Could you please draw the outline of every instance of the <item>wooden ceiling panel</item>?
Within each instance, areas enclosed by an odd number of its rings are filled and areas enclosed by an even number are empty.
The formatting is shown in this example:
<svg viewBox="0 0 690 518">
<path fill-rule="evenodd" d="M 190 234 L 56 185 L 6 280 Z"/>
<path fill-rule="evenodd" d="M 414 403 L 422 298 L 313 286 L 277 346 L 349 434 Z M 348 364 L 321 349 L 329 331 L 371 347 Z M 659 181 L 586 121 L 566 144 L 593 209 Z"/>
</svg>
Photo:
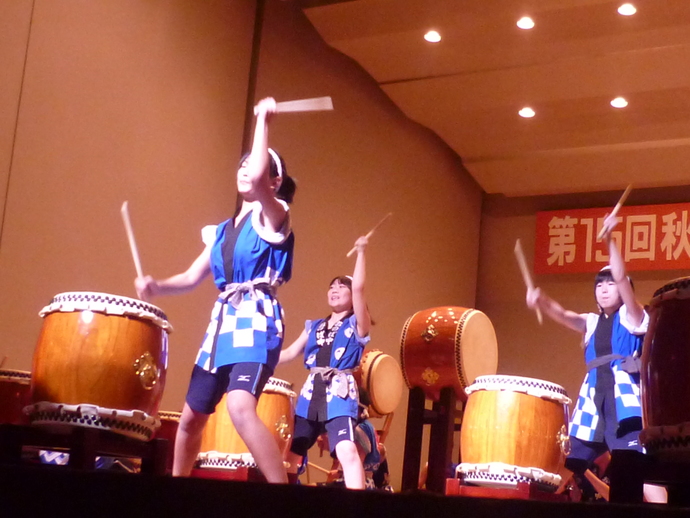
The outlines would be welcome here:
<svg viewBox="0 0 690 518">
<path fill-rule="evenodd" d="M 690 4 L 685 0 L 634 0 L 639 13 L 627 18 L 616 13 L 620 1 L 588 0 L 486 0 L 473 2 L 452 0 L 357 0 L 305 11 L 328 43 L 357 60 L 408 116 L 434 130 L 462 157 L 470 171 L 486 191 L 506 193 L 567 192 L 553 184 L 551 171 L 558 160 L 568 157 L 566 168 L 573 168 L 574 175 L 586 177 L 584 170 L 601 172 L 600 161 L 609 173 L 606 190 L 629 184 L 629 169 L 643 157 L 630 162 L 619 147 L 654 157 L 655 184 L 687 183 L 684 165 L 686 146 L 677 144 L 690 138 Z M 527 13 L 538 23 L 533 31 L 521 31 L 514 22 Z M 433 27 L 444 35 L 441 44 L 430 44 L 422 40 L 423 33 Z M 623 110 L 612 109 L 608 101 L 621 94 L 631 103 Z M 515 112 L 527 104 L 538 112 L 530 121 L 519 118 Z M 621 159 L 621 167 L 608 167 Z"/>
</svg>

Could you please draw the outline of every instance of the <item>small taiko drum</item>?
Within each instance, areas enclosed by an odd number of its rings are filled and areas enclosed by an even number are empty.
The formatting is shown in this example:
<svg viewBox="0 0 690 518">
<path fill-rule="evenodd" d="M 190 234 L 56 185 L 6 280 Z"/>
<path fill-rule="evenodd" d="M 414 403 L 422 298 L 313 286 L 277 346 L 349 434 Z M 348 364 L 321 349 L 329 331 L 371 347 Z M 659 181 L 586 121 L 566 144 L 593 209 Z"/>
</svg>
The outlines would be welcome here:
<svg viewBox="0 0 690 518">
<path fill-rule="evenodd" d="M 201 452 L 198 457 L 198 468 L 235 469 L 239 467 L 256 467 L 256 464 L 248 448 L 239 435 L 231 420 L 226 407 L 227 393 L 218 404 L 214 413 L 210 416 L 202 435 Z M 273 435 L 285 460 L 289 450 L 294 429 L 294 408 L 296 396 L 291 383 L 277 378 L 269 378 L 257 403 L 257 415 Z"/>
<path fill-rule="evenodd" d="M 690 276 L 670 282 L 655 292 L 648 309 L 650 317 L 649 327 L 644 339 L 640 378 L 643 425 L 640 440 L 649 454 L 666 460 L 687 462 L 690 458 L 690 383 L 687 378 L 690 371 Z"/>
<path fill-rule="evenodd" d="M 561 480 L 560 474 L 570 447 L 567 428 L 568 406 L 570 402 L 564 387 L 543 380 L 513 376 L 496 375 L 479 377 L 466 391 L 468 396 L 461 428 L 461 463 L 458 467 L 458 473 L 467 482 L 479 485 L 498 487 L 516 487 L 519 482 L 535 483 L 544 489 L 554 491 L 558 488 Z"/>
<path fill-rule="evenodd" d="M 82 426 L 108 430 L 142 440 L 150 440 L 159 423 L 156 416 L 164 388 L 168 353 L 168 333 L 172 330 L 164 313 L 158 308 L 142 301 L 103 293 L 81 292 L 69 292 L 57 295 L 40 313 L 44 320 L 34 354 L 31 387 L 31 404 L 27 409 L 32 424 L 45 425 L 53 427 Z"/>
<path fill-rule="evenodd" d="M 498 360 L 496 335 L 492 323 L 484 313 L 478 310 L 461 307 L 444 306 L 419 311 L 407 320 L 402 330 L 400 359 L 405 380 L 409 388 L 420 387 L 428 399 L 439 401 L 441 388 L 453 387 L 458 398 L 464 401 L 467 397 L 464 391 L 478 376 L 495 374 Z"/>
<path fill-rule="evenodd" d="M 24 407 L 29 404 L 30 384 L 31 376 L 31 372 L 12 370 L 0 370 L 0 424 L 5 424 L 24 425 L 28 424 L 28 418 L 23 411 Z"/>
<path fill-rule="evenodd" d="M 154 437 L 164 439 L 168 441 L 167 469 L 168 473 L 172 472 L 174 453 L 174 448 L 175 440 L 181 416 L 181 412 L 163 411 L 158 411 L 158 418 L 160 421 L 160 428 L 157 429 Z"/>
<path fill-rule="evenodd" d="M 398 405 L 402 395 L 404 383 L 401 369 L 396 359 L 380 350 L 372 349 L 364 352 L 359 365 L 359 369 L 353 374 L 359 386 L 366 391 L 370 401 L 368 411 L 371 417 L 381 417 L 392 413 Z"/>
</svg>

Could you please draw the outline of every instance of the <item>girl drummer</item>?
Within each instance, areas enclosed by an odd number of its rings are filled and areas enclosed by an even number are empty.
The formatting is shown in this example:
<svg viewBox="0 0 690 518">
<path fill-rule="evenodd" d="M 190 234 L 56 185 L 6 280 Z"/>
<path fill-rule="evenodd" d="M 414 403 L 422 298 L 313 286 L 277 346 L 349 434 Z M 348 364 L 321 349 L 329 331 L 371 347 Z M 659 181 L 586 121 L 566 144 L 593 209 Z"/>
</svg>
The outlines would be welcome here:
<svg viewBox="0 0 690 518">
<path fill-rule="evenodd" d="M 136 279 L 135 286 L 141 298 L 181 293 L 195 287 L 210 273 L 221 292 L 213 308 L 211 319 L 197 357 L 176 436 L 173 475 L 188 476 L 191 472 L 200 448 L 203 428 L 223 395 L 227 392 L 227 408 L 235 428 L 248 447 L 259 469 L 269 482 L 286 483 L 287 478 L 280 451 L 271 433 L 259 418 L 256 411 L 257 399 L 278 361 L 283 338 L 282 308 L 275 297 L 276 288 L 291 278 L 294 240 L 287 203 L 291 203 L 295 190 L 295 183 L 287 174 L 284 163 L 278 154 L 268 147 L 268 128 L 270 120 L 276 112 L 275 100 L 268 98 L 259 102 L 255 110 L 257 116 L 251 152 L 241 160 L 237 176 L 238 208 L 234 217 L 214 227 L 205 227 L 201 234 L 206 247 L 185 272 L 163 280 L 155 280 L 149 276 Z"/>
<path fill-rule="evenodd" d="M 341 462 L 346 487 L 353 489 L 365 489 L 365 476 L 362 463 L 355 442 L 355 429 L 359 413 L 358 404 L 358 389 L 352 372 L 359 364 L 364 347 L 369 340 L 371 321 L 364 292 L 365 276 L 365 249 L 368 241 L 366 237 L 360 237 L 355 244 L 357 256 L 353 277 L 336 277 L 330 284 L 328 291 L 328 302 L 332 313 L 326 318 L 314 321 L 307 321 L 304 330 L 294 343 L 280 353 L 280 363 L 290 361 L 304 351 L 305 366 L 311 371 L 297 401 L 294 435 L 288 460 L 290 474 L 296 474 L 300 463 L 321 433 L 327 432 L 330 452 Z"/>
<path fill-rule="evenodd" d="M 611 233 L 617 223 L 616 217 L 608 216 L 604 221 L 604 237 L 609 253 L 609 266 L 603 268 L 595 277 L 594 292 L 599 312 L 580 314 L 565 309 L 538 288 L 528 289 L 526 298 L 529 308 L 539 308 L 555 321 L 582 334 L 587 371 L 570 424 L 571 453 L 566 461 L 566 467 L 576 473 L 581 474 L 592 465 L 593 461 L 607 450 L 626 449 L 642 452 L 638 437 L 641 426 L 641 407 L 639 395 L 639 367 L 638 360 L 650 317 L 635 297 L 631 280 L 626 274 L 624 263 L 617 246 L 611 238 Z M 645 493 L 653 497 L 653 489 L 645 486 Z"/>
</svg>

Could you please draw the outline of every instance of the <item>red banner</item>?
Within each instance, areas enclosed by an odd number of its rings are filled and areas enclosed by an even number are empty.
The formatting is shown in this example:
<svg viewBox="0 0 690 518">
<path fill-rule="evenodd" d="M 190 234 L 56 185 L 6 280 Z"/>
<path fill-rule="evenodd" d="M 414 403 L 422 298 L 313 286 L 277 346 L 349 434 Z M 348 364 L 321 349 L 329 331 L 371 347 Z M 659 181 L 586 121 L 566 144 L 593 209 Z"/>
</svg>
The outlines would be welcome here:
<svg viewBox="0 0 690 518">
<path fill-rule="evenodd" d="M 690 203 L 623 207 L 618 214 L 619 223 L 611 235 L 620 249 L 628 270 L 690 269 Z M 596 272 L 608 263 L 608 250 L 602 240 L 597 240 L 605 215 L 611 211 L 611 207 L 598 209 L 579 209 L 541 212 L 537 212 L 534 272 L 540 274 L 587 272 Z"/>
</svg>

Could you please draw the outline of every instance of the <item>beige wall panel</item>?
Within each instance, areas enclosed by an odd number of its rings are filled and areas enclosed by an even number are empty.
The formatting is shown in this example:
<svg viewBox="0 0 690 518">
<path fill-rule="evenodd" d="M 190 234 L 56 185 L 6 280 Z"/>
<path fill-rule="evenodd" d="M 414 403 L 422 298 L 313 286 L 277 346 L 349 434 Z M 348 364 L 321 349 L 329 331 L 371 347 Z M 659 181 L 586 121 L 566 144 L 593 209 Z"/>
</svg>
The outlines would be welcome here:
<svg viewBox="0 0 690 518">
<path fill-rule="evenodd" d="M 2 233 L 2 214 L 5 206 L 7 185 L 9 179 L 16 125 L 17 114 L 19 107 L 21 87 L 26 53 L 30 28 L 31 14 L 33 0 L 18 0 L 9 2 L 0 2 L 0 82 L 2 86 L 0 90 L 0 240 Z"/>
<path fill-rule="evenodd" d="M 466 172 L 457 156 L 434 134 L 406 118 L 359 65 L 323 43 L 305 18 L 283 2 L 269 2 L 262 50 L 258 89 L 258 96 L 272 95 L 281 100 L 331 95 L 336 110 L 317 114 L 281 114 L 275 121 L 271 142 L 285 157 L 288 168 L 297 179 L 299 187 L 293 210 L 297 243 L 293 280 L 281 290 L 280 296 L 287 313 L 287 344 L 300 334 L 305 319 L 321 318 L 329 313 L 325 295 L 330 280 L 337 275 L 351 273 L 355 260 L 344 257 L 358 236 L 364 234 L 387 212 L 394 214 L 374 235 L 368 251 L 367 292 L 370 309 L 376 322 L 370 346 L 399 358 L 399 338 L 405 320 L 419 309 L 445 304 L 472 306 L 474 302 L 481 191 Z M 399 488 L 406 421 L 407 391 L 405 391 L 387 442 L 393 483 Z M 298 391 L 308 374 L 299 361 L 277 370 L 277 375 L 293 382 Z M 330 466 L 330 460 L 313 455 L 309 458 Z"/>
<path fill-rule="evenodd" d="M 105 0 L 97 2 L 37 0 L 34 15 L 6 220 L 0 257 L 0 355 L 8 355 L 7 367 L 28 370 L 41 323 L 37 313 L 57 292 L 85 290 L 132 296 L 135 272 L 120 216 L 120 205 L 127 199 L 145 272 L 161 278 L 184 270 L 201 250 L 200 228 L 223 220 L 234 207 L 234 173 L 240 151 L 254 12 L 253 2 L 189 2 L 185 0 Z M 163 409 L 181 410 L 191 367 L 213 302 L 213 285 L 209 283 L 188 296 L 156 300 L 177 330 L 171 336 L 170 365 Z"/>
</svg>

